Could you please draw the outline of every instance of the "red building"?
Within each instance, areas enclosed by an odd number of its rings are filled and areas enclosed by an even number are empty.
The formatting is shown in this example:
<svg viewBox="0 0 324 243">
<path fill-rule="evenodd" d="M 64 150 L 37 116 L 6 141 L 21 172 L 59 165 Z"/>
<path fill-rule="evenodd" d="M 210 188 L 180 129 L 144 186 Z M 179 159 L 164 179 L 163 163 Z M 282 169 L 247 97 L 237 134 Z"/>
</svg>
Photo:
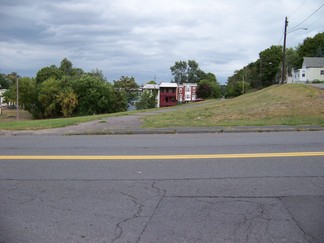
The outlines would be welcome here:
<svg viewBox="0 0 324 243">
<path fill-rule="evenodd" d="M 160 107 L 162 107 L 175 106 L 177 103 L 177 95 L 178 85 L 175 83 L 163 83 L 163 82 L 159 85 L 160 87 Z"/>
<path fill-rule="evenodd" d="M 161 82 L 159 85 L 149 84 L 144 85 L 143 88 L 145 90 L 158 90 L 158 93 L 156 98 L 157 102 L 157 107 L 165 107 L 174 106 L 178 104 L 176 103 L 195 102 L 197 99 L 196 93 L 197 91 L 197 84 L 193 83 L 187 83 L 179 85 L 176 83 L 171 83 Z"/>
</svg>

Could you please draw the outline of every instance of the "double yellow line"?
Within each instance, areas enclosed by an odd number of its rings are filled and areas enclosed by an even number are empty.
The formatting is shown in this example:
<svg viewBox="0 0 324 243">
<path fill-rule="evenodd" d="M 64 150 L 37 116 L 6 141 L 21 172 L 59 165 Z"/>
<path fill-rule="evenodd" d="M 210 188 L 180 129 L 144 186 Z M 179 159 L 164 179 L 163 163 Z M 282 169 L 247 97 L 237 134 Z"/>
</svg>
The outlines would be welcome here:
<svg viewBox="0 0 324 243">
<path fill-rule="evenodd" d="M 202 154 L 180 155 L 0 155 L 0 160 L 174 160 L 197 159 L 230 159 L 253 158 L 264 158 L 287 157 L 313 157 L 324 156 L 324 152 L 288 152 L 284 153 L 255 153 L 233 154 Z"/>
</svg>

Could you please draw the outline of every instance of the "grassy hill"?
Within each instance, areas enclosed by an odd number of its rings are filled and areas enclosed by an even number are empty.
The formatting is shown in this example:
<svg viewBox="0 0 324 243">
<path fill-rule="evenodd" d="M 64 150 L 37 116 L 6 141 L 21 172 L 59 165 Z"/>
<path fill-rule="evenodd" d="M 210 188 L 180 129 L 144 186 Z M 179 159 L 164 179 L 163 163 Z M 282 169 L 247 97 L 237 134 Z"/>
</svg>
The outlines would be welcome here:
<svg viewBox="0 0 324 243">
<path fill-rule="evenodd" d="M 174 107 L 161 110 L 163 112 L 152 115 L 148 115 L 143 116 L 144 127 L 154 128 L 173 127 L 200 127 L 220 126 L 279 125 L 319 125 L 324 126 L 324 90 L 319 89 L 308 85 L 288 84 L 284 85 L 276 85 L 256 92 L 243 95 L 234 99 L 220 100 L 211 100 Z M 20 121 L 15 121 L 15 110 L 6 110 L 0 117 L 0 129 L 17 130 L 33 130 L 62 127 L 73 125 L 94 120 L 98 120 L 110 117 L 136 114 L 138 111 L 81 117 L 40 120 L 31 120 L 31 116 L 21 110 Z M 148 114 L 152 111 L 148 110 Z"/>
<path fill-rule="evenodd" d="M 144 119 L 145 127 L 177 127 L 182 126 L 186 127 L 199 126 L 237 126 L 258 125 L 262 126 L 267 125 L 319 125 L 324 126 L 324 90 L 307 85 L 295 84 L 287 84 L 283 85 L 275 85 L 253 93 L 246 94 L 236 98 L 227 100 L 208 101 L 203 104 L 198 103 L 194 105 L 190 105 L 185 109 L 178 109 L 175 111 L 147 117 Z"/>
</svg>

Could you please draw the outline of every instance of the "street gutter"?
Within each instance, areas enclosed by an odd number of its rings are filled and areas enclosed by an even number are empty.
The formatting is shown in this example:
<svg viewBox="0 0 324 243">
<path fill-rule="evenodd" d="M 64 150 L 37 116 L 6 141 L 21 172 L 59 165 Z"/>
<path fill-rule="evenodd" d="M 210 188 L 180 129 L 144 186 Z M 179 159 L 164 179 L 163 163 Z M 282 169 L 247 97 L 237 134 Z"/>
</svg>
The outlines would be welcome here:
<svg viewBox="0 0 324 243">
<path fill-rule="evenodd" d="M 155 134 L 193 134 L 197 133 L 201 134 L 206 133 L 238 133 L 261 132 L 284 132 L 307 131 L 324 131 L 324 127 L 320 126 L 311 125 L 287 126 L 279 125 L 277 126 L 235 126 L 199 127 L 188 127 L 166 128 L 143 128 L 121 129 L 90 129 L 82 131 L 59 131 L 55 129 L 38 130 L 34 131 L 27 130 L 23 131 L 3 130 L 0 131 L 0 136 L 9 136 L 32 135 L 70 136 L 79 135 L 116 135 Z"/>
</svg>

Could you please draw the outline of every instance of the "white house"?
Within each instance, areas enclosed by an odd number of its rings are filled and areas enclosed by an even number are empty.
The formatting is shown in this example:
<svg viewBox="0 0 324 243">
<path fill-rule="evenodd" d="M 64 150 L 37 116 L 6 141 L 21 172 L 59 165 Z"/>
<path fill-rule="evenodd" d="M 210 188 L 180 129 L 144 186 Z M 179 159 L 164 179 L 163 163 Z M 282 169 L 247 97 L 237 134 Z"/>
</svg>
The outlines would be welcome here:
<svg viewBox="0 0 324 243">
<path fill-rule="evenodd" d="M 3 95 L 6 90 L 7 89 L 0 89 L 0 107 L 6 105 L 2 102 L 4 102 L 4 98 Z"/>
<path fill-rule="evenodd" d="M 304 57 L 304 61 L 301 69 L 295 70 L 294 69 L 292 73 L 293 77 L 292 82 L 295 83 L 304 83 L 311 82 L 315 80 L 324 81 L 324 57 Z"/>
<path fill-rule="evenodd" d="M 156 84 L 145 84 L 142 89 L 145 90 L 147 90 L 151 92 L 152 94 L 154 90 L 158 91 L 157 93 L 156 100 L 157 104 L 156 102 L 156 107 L 160 107 L 160 86 Z"/>
<path fill-rule="evenodd" d="M 195 83 L 185 83 L 178 86 L 178 101 L 182 103 L 183 102 L 189 102 L 196 101 L 197 96 L 196 98 L 197 84 Z"/>
</svg>

